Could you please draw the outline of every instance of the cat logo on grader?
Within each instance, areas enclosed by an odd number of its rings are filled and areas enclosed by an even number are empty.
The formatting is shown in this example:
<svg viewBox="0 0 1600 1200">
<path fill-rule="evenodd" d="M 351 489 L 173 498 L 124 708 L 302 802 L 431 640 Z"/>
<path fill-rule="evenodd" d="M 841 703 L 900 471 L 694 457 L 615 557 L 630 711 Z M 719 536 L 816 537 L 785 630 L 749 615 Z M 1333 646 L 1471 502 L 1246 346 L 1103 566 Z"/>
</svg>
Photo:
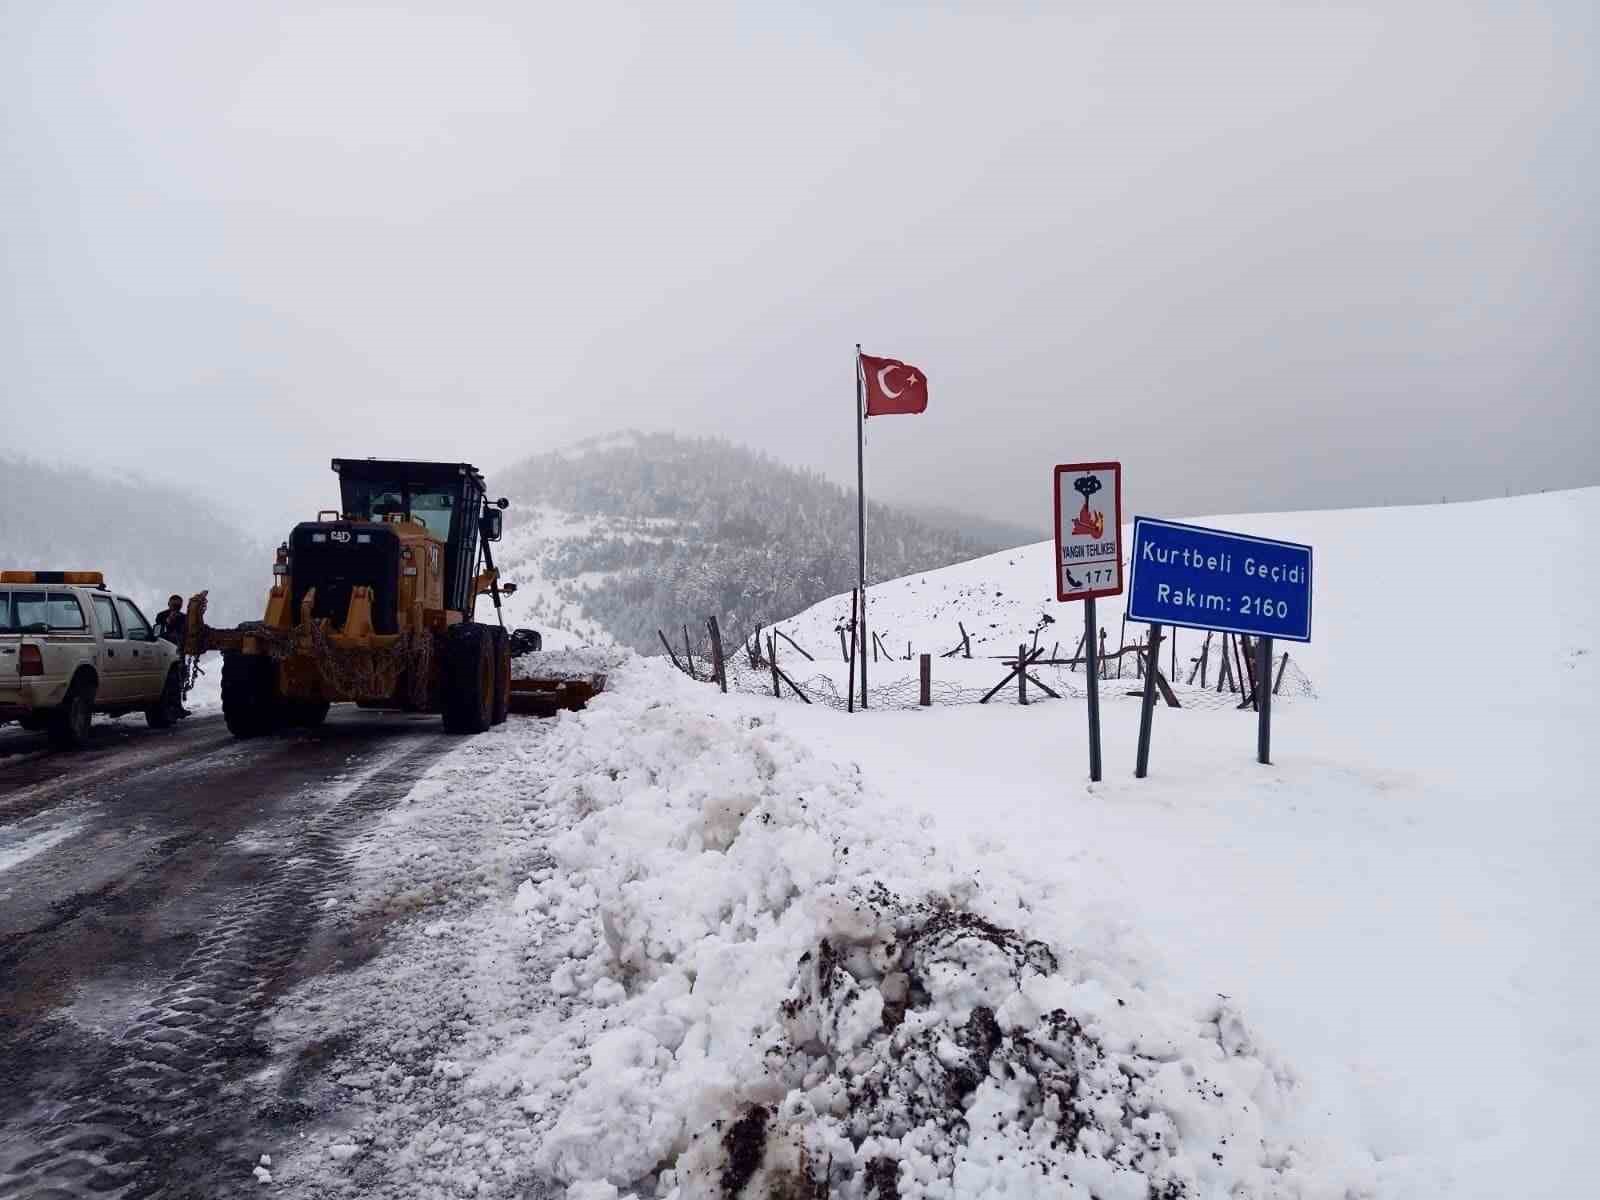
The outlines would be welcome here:
<svg viewBox="0 0 1600 1200">
<path fill-rule="evenodd" d="M 605 685 L 603 675 L 579 680 L 511 679 L 511 640 L 501 617 L 501 598 L 516 589 L 500 583 L 490 544 L 500 539 L 506 499 L 488 502 L 483 476 L 471 464 L 334 458 L 332 468 L 340 476 L 341 508 L 297 525 L 278 552 L 264 618 L 226 631 L 204 625 L 207 592 L 191 598 L 184 653 L 193 657 L 215 649 L 223 655 L 222 688 L 225 723 L 237 737 L 255 737 L 285 726 L 320 725 L 334 702 L 353 702 L 363 707 L 441 713 L 446 731 L 475 734 L 504 721 L 509 710 L 547 713 L 559 707 L 579 708 Z M 486 593 L 494 602 L 497 621 L 492 625 L 474 620 L 475 602 Z M 519 631 L 518 646 L 540 644 L 534 631 Z"/>
</svg>

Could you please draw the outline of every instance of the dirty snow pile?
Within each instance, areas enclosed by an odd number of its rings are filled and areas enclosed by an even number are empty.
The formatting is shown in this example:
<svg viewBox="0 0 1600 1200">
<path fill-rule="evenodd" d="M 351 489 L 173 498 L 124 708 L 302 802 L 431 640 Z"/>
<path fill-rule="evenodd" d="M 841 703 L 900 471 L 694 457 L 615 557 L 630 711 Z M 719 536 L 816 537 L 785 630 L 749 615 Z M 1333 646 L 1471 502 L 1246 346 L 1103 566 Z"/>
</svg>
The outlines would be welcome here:
<svg viewBox="0 0 1600 1200">
<path fill-rule="evenodd" d="M 607 675 L 623 662 L 632 652 L 616 646 L 601 646 L 570 645 L 559 649 L 553 647 L 513 658 L 511 662 L 511 675 L 513 679 L 586 679 L 596 675 Z"/>
<path fill-rule="evenodd" d="M 772 704 L 718 696 L 657 662 L 630 659 L 588 711 L 474 740 L 379 829 L 351 900 L 355 909 L 415 912 L 387 955 L 362 970 L 318 980 L 285 1004 L 277 1038 L 290 1043 L 344 1013 L 333 1086 L 366 1107 L 355 1127 L 319 1135 L 274 1173 L 279 1181 L 502 1195 L 545 1181 L 570 1185 L 569 1195 L 922 1197 L 1052 1195 L 1101 1198 L 1346 1195 L 1364 1176 L 1336 1150 L 1286 1135 L 1295 1089 L 1225 999 L 1169 996 L 1125 953 L 1117 930 L 1074 943 L 1030 897 L 1037 889 L 999 868 L 976 870 L 937 851 L 928 828 L 904 821 L 850 765 L 817 755 L 774 725 Z"/>
</svg>

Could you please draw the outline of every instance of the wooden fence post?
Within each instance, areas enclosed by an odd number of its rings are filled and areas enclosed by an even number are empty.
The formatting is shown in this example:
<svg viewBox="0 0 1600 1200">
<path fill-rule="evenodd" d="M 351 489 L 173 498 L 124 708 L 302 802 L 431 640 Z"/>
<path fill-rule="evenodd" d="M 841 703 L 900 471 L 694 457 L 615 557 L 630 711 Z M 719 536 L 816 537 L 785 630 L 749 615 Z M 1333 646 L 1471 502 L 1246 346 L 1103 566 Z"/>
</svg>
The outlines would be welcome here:
<svg viewBox="0 0 1600 1200">
<path fill-rule="evenodd" d="M 808 661 L 815 661 L 813 656 L 802 647 L 791 637 L 775 626 L 773 632 L 787 642 Z"/>
<path fill-rule="evenodd" d="M 1018 684 L 1018 701 L 1020 705 L 1026 706 L 1028 702 L 1026 691 L 1027 674 L 1026 665 L 1029 652 L 1027 643 L 1020 643 L 1018 649 L 1018 668 L 1017 672 Z"/>
<path fill-rule="evenodd" d="M 708 617 L 708 627 L 713 657 L 713 668 L 715 679 L 723 694 L 727 694 L 727 683 L 722 642 L 719 627 L 715 614 Z"/>
<path fill-rule="evenodd" d="M 664 632 L 658 628 L 658 636 L 672 661 L 675 667 L 681 671 L 683 670 L 683 666 L 676 657 L 675 653 L 665 637 Z"/>
<path fill-rule="evenodd" d="M 1272 689 L 1274 695 L 1278 694 L 1286 667 L 1289 655 L 1286 650 L 1282 656 Z"/>
<path fill-rule="evenodd" d="M 688 630 L 685 623 L 683 629 L 686 651 L 686 660 L 690 676 L 693 677 L 694 665 Z"/>
<path fill-rule="evenodd" d="M 964 628 L 964 626 L 958 619 L 958 628 L 962 634 L 964 657 L 971 659 L 970 636 Z"/>
<path fill-rule="evenodd" d="M 769 635 L 768 642 L 768 652 L 775 698 L 780 697 L 780 684 L 776 650 L 776 639 Z"/>
<path fill-rule="evenodd" d="M 919 671 L 920 679 L 919 702 L 920 706 L 931 706 L 931 655 L 924 653 L 919 657 Z"/>
</svg>

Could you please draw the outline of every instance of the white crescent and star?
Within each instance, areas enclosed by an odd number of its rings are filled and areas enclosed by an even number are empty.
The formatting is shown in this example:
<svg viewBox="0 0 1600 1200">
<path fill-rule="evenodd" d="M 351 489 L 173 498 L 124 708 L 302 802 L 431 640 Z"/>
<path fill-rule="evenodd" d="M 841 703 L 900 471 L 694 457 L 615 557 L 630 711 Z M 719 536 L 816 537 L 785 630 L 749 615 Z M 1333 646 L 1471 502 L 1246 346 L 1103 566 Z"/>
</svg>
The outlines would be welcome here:
<svg viewBox="0 0 1600 1200">
<path fill-rule="evenodd" d="M 897 391 L 890 390 L 886 377 L 893 371 L 905 369 L 904 364 L 893 364 L 879 369 L 877 373 L 877 382 L 880 390 L 887 399 L 899 398 L 904 389 Z M 914 371 L 907 378 L 907 387 L 915 386 L 919 381 Z"/>
</svg>

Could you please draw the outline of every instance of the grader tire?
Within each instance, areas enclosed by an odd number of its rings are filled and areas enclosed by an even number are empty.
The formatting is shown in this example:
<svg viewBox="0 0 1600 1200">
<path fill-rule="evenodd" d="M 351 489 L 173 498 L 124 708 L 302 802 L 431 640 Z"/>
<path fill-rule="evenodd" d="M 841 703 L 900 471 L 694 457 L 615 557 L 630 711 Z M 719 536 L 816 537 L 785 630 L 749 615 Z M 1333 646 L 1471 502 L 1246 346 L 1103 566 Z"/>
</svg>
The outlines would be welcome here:
<svg viewBox="0 0 1600 1200">
<path fill-rule="evenodd" d="M 236 738 L 247 739 L 269 734 L 280 726 L 282 715 L 275 693 L 275 665 L 272 659 L 264 655 L 252 655 L 237 651 L 225 651 L 223 655 L 222 686 L 222 701 L 225 725 Z"/>
<path fill-rule="evenodd" d="M 503 627 L 491 626 L 495 657 L 495 686 L 491 719 L 491 724 L 497 725 L 505 722 L 509 711 L 510 687 L 510 654 L 509 635 Z"/>
<path fill-rule="evenodd" d="M 490 628 L 473 622 L 463 622 L 449 628 L 446 636 L 443 669 L 443 727 L 447 733 L 474 734 L 486 731 L 492 723 L 496 685 L 495 646 Z"/>
<path fill-rule="evenodd" d="M 284 716 L 284 723 L 290 726 L 312 729 L 320 727 L 325 721 L 331 708 L 330 701 L 300 701 L 291 703 L 287 706 Z"/>
</svg>

